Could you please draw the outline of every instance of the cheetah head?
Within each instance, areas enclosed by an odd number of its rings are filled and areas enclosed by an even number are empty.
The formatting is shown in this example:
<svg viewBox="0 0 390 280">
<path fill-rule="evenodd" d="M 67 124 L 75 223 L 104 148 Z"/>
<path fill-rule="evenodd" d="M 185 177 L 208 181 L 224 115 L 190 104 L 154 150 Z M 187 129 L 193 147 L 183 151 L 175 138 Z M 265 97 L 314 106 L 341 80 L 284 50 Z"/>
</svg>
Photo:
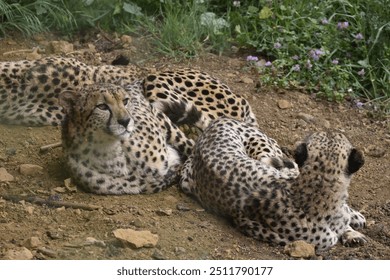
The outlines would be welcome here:
<svg viewBox="0 0 390 280">
<path fill-rule="evenodd" d="M 129 112 L 130 102 L 130 96 L 124 89 L 119 86 L 108 84 L 95 84 L 93 85 L 88 85 L 78 92 L 70 91 L 65 91 L 60 94 L 59 99 L 59 103 L 63 108 L 66 115 L 65 121 L 63 125 L 63 136 L 69 139 L 85 138 L 89 140 L 92 136 L 95 140 L 103 140 L 107 138 L 119 138 L 121 139 L 129 137 L 134 129 L 134 121 Z"/>
<path fill-rule="evenodd" d="M 294 156 L 296 162 L 300 168 L 306 165 L 310 165 L 315 170 L 317 170 L 337 176 L 338 175 L 345 175 L 348 177 L 359 170 L 364 165 L 364 158 L 362 153 L 351 145 L 349 141 L 343 134 L 335 132 L 316 132 L 307 137 L 304 142 L 299 144 L 296 149 Z"/>
</svg>

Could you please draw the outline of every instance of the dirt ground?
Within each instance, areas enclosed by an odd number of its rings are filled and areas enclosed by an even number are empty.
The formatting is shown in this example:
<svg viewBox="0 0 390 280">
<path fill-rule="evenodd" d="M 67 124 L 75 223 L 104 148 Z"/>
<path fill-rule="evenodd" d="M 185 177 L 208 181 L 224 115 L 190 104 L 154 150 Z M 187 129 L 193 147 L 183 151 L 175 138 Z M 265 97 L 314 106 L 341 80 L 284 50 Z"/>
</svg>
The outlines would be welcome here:
<svg viewBox="0 0 390 280">
<path fill-rule="evenodd" d="M 273 246 L 242 235 L 228 221 L 207 212 L 196 202 L 182 193 L 174 186 L 163 192 L 154 195 L 102 196 L 86 193 L 71 186 L 65 186 L 64 180 L 69 177 L 66 170 L 61 148 L 54 148 L 42 153 L 39 147 L 60 141 L 60 128 L 42 127 L 35 128 L 0 125 L 0 166 L 15 177 L 13 182 L 0 182 L 0 195 L 33 196 L 57 201 L 99 206 L 98 210 L 90 210 L 50 207 L 24 201 L 14 202 L 0 198 L 0 259 L 12 258 L 12 252 L 23 252 L 34 259 L 291 259 L 280 246 Z M 119 48 L 115 42 L 101 38 L 88 40 L 94 46 L 74 41 L 75 50 L 88 48 L 83 60 L 90 64 L 109 63 L 120 53 L 130 58 L 130 62 L 140 66 L 161 69 L 172 69 L 185 66 L 203 70 L 225 82 L 236 92 L 246 97 L 251 104 L 263 131 L 278 141 L 280 145 L 290 147 L 310 132 L 330 128 L 344 132 L 354 145 L 364 151 L 366 163 L 353 179 L 350 190 L 350 205 L 364 214 L 368 221 L 367 226 L 362 232 L 368 237 L 369 242 L 362 247 L 346 248 L 339 244 L 333 248 L 314 257 L 316 259 L 390 259 L 390 125 L 388 120 L 377 120 L 367 117 L 366 111 L 355 107 L 348 103 L 338 104 L 319 100 L 299 92 L 258 88 L 255 74 L 246 68 L 245 56 L 236 55 L 225 57 L 207 54 L 198 59 L 179 62 L 160 57 L 142 41 L 135 39 L 126 41 L 125 47 Z M 46 48 L 47 36 L 38 36 L 32 40 L 0 39 L 0 60 L 16 60 L 31 56 L 30 52 L 13 52 L 19 50 L 30 50 L 34 47 Z M 135 249 L 121 244 L 113 235 L 113 231 L 120 228 L 146 230 L 158 235 L 159 241 L 155 247 Z M 21 164 L 35 164 L 44 168 L 40 171 L 34 171 L 31 175 L 21 174 L 19 169 Z M 285 104 L 287 108 L 280 109 L 282 99 Z"/>
</svg>

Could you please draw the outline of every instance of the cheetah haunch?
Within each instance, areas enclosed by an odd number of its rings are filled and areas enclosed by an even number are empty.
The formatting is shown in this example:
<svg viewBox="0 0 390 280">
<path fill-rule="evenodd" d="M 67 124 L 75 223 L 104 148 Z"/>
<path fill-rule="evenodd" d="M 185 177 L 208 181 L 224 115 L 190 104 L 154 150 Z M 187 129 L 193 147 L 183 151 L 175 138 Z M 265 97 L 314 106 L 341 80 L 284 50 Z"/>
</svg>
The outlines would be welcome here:
<svg viewBox="0 0 390 280">
<path fill-rule="evenodd" d="M 360 213 L 349 208 L 347 204 L 349 184 L 352 176 L 364 163 L 363 155 L 352 146 L 345 136 L 340 133 L 317 132 L 308 137 L 296 148 L 295 159 L 299 167 L 299 173 L 294 164 L 283 158 L 280 150 L 275 141 L 269 138 L 257 129 L 235 120 L 222 118 L 213 122 L 197 140 L 192 154 L 184 164 L 180 186 L 184 192 L 193 196 L 208 210 L 233 219 L 241 231 L 257 239 L 275 243 L 282 245 L 295 240 L 304 240 L 315 245 L 317 250 L 324 250 L 334 246 L 340 239 L 344 245 L 362 244 L 366 242 L 364 235 L 354 230 L 365 226 L 365 219 Z"/>
</svg>

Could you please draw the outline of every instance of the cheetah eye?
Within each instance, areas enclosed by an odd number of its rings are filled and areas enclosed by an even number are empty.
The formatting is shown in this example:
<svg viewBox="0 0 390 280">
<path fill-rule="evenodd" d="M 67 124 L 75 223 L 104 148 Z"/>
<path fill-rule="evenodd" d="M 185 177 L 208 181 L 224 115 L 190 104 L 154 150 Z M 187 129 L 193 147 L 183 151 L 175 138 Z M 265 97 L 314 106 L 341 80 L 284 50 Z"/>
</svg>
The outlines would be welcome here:
<svg viewBox="0 0 390 280">
<path fill-rule="evenodd" d="M 103 104 L 98 104 L 96 107 L 101 110 L 105 110 L 103 111 L 109 110 L 109 106 L 107 104 L 101 103 Z"/>
<path fill-rule="evenodd" d="M 129 98 L 125 98 L 123 101 L 123 103 L 126 107 L 127 106 L 129 102 Z"/>
</svg>

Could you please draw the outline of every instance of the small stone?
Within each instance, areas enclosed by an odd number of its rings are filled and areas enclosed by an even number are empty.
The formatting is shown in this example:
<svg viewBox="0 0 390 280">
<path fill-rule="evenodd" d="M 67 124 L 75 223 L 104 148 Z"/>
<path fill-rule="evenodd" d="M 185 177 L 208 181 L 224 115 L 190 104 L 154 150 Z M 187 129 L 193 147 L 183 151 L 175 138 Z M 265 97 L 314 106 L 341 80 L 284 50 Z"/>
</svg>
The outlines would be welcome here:
<svg viewBox="0 0 390 280">
<path fill-rule="evenodd" d="M 253 84 L 254 83 L 253 79 L 246 77 L 245 77 L 241 79 L 241 82 L 247 84 Z"/>
<path fill-rule="evenodd" d="M 48 46 L 48 52 L 52 54 L 66 54 L 74 51 L 74 45 L 66 41 L 62 41 L 62 40 L 60 41 L 51 41 Z"/>
<path fill-rule="evenodd" d="M 54 190 L 54 191 L 58 193 L 66 193 L 67 191 L 68 190 L 64 187 L 57 187 L 52 189 Z"/>
<path fill-rule="evenodd" d="M 1 167 L 0 170 L 0 182 L 9 182 L 14 181 L 14 176 L 13 176 L 7 172 L 7 170 L 5 168 Z"/>
<path fill-rule="evenodd" d="M 26 207 L 25 205 L 25 210 L 28 214 L 32 215 L 35 209 L 33 206 L 27 205 Z"/>
<path fill-rule="evenodd" d="M 302 240 L 298 240 L 286 245 L 284 249 L 284 252 L 292 257 L 301 258 L 307 258 L 314 257 L 315 255 L 315 246 L 306 242 Z"/>
<path fill-rule="evenodd" d="M 54 211 L 58 212 L 62 212 L 66 210 L 65 206 L 61 206 L 63 207 L 56 208 L 56 210 Z"/>
<path fill-rule="evenodd" d="M 19 167 L 19 171 L 22 175 L 33 176 L 41 175 L 44 168 L 38 165 L 30 164 L 21 164 Z"/>
<path fill-rule="evenodd" d="M 148 247 L 148 248 L 156 246 L 159 239 L 159 235 L 153 234 L 149 231 L 137 231 L 130 229 L 117 229 L 113 231 L 114 236 L 125 244 L 135 248 Z"/>
<path fill-rule="evenodd" d="M 85 244 L 86 246 L 91 245 L 93 245 L 104 248 L 105 246 L 106 248 L 106 245 L 104 241 L 98 240 L 92 237 L 87 237 L 86 240 Z"/>
<path fill-rule="evenodd" d="M 120 38 L 121 42 L 124 44 L 128 44 L 128 45 L 132 43 L 133 39 L 131 36 L 127 35 L 122 35 Z"/>
<path fill-rule="evenodd" d="M 160 216 L 171 216 L 173 212 L 173 210 L 171 209 L 160 209 L 156 211 L 156 215 L 157 214 Z"/>
<path fill-rule="evenodd" d="M 161 251 L 156 249 L 153 253 L 152 256 L 153 259 L 158 260 L 165 260 L 166 258 Z"/>
<path fill-rule="evenodd" d="M 6 260 L 30 260 L 34 257 L 33 256 L 32 252 L 25 247 L 21 247 L 21 248 L 10 249 L 5 253 L 3 258 Z"/>
<path fill-rule="evenodd" d="M 297 116 L 298 118 L 303 120 L 307 123 L 313 123 L 315 121 L 315 117 L 309 114 L 303 113 L 299 113 Z"/>
<path fill-rule="evenodd" d="M 183 211 L 189 211 L 192 209 L 187 205 L 182 203 L 178 203 L 176 208 L 178 209 L 176 210 Z"/>
<path fill-rule="evenodd" d="M 186 249 L 182 247 L 175 247 L 174 251 L 176 255 L 180 255 L 186 253 Z"/>
<path fill-rule="evenodd" d="M 30 249 L 35 248 L 36 248 L 42 245 L 42 244 L 41 240 L 37 237 L 32 237 L 28 239 L 24 242 L 24 246 Z"/>
<path fill-rule="evenodd" d="M 45 247 L 40 247 L 39 249 L 38 247 L 38 252 L 39 252 L 47 256 L 52 258 L 56 258 L 57 257 L 57 253 L 53 250 Z"/>
<path fill-rule="evenodd" d="M 283 100 L 279 100 L 278 103 L 277 102 L 279 108 L 282 109 L 287 109 L 292 107 L 292 105 L 289 101 L 282 99 Z"/>
</svg>

